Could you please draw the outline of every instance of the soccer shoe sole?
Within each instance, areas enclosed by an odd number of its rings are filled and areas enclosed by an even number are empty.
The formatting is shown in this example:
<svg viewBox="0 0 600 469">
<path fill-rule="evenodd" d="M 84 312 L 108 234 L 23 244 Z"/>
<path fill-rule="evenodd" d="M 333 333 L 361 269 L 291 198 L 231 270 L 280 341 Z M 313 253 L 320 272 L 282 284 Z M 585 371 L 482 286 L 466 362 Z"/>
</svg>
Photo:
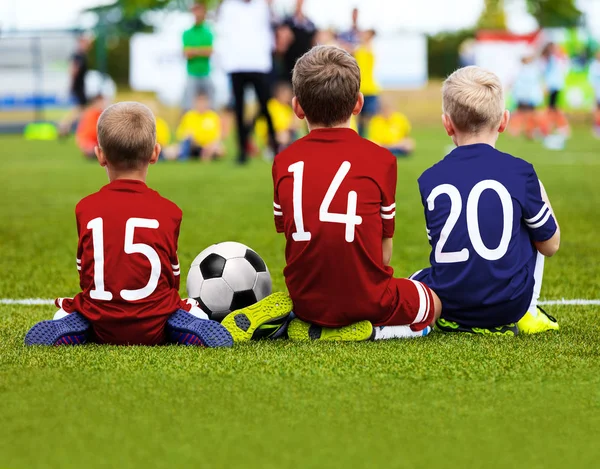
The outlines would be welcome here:
<svg viewBox="0 0 600 469">
<path fill-rule="evenodd" d="M 251 340 L 257 328 L 266 323 L 279 320 L 289 315 L 293 309 L 293 305 L 292 301 L 287 294 L 281 292 L 277 292 L 250 306 L 233 312 L 226 316 L 221 323 L 231 334 L 234 342 L 243 342 Z"/>
<path fill-rule="evenodd" d="M 513 323 L 502 326 L 491 328 L 481 328 L 465 326 L 455 322 L 442 319 L 438 319 L 434 326 L 443 333 L 467 333 L 479 335 L 486 335 L 509 336 L 514 337 L 519 333 L 519 329 L 515 323 Z"/>
<path fill-rule="evenodd" d="M 290 340 L 301 341 L 311 341 L 313 340 L 355 342 L 366 341 L 372 339 L 374 333 L 374 329 L 371 322 L 367 321 L 361 321 L 347 326 L 336 328 L 329 328 L 313 325 L 299 319 L 293 319 L 288 328 L 288 336 Z"/>
<path fill-rule="evenodd" d="M 67 316 L 58 320 L 53 320 L 43 321 L 33 326 L 27 333 L 25 337 L 25 344 L 29 346 L 34 345 L 52 346 L 55 345 L 80 345 L 86 343 L 87 339 L 86 336 L 90 329 L 90 322 L 78 313 L 72 313 Z"/>
<path fill-rule="evenodd" d="M 199 318 L 183 310 L 179 310 L 170 316 L 167 322 L 168 333 L 172 341 L 181 345 L 191 345 L 202 346 L 211 348 L 222 347 L 229 347 L 233 346 L 233 340 L 228 330 L 216 321 Z"/>
</svg>

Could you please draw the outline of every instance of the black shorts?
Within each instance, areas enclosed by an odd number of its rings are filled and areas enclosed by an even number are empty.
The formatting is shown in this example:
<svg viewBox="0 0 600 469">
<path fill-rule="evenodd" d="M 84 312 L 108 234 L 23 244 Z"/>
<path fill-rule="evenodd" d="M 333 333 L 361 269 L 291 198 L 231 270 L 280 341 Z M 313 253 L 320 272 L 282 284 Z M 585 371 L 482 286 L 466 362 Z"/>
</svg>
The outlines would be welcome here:
<svg viewBox="0 0 600 469">
<path fill-rule="evenodd" d="M 553 110 L 557 108 L 557 103 L 560 91 L 558 90 L 550 91 L 548 103 L 549 108 Z"/>
<path fill-rule="evenodd" d="M 72 89 L 71 94 L 72 99 L 75 104 L 75 105 L 83 107 L 87 105 L 87 99 L 84 88 L 75 88 L 77 89 Z"/>
</svg>

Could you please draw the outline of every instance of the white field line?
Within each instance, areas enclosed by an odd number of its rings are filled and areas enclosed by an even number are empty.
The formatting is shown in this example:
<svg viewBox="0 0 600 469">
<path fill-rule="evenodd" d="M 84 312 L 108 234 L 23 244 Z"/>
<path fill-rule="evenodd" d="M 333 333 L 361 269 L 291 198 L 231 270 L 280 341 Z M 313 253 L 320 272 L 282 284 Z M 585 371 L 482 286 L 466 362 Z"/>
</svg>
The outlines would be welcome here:
<svg viewBox="0 0 600 469">
<path fill-rule="evenodd" d="M 566 305 L 577 306 L 600 305 L 600 299 L 566 299 L 547 300 L 538 301 L 541 306 L 550 305 Z M 52 299 L 31 298 L 23 299 L 0 298 L 0 304 L 5 305 L 54 305 L 54 300 Z"/>
</svg>

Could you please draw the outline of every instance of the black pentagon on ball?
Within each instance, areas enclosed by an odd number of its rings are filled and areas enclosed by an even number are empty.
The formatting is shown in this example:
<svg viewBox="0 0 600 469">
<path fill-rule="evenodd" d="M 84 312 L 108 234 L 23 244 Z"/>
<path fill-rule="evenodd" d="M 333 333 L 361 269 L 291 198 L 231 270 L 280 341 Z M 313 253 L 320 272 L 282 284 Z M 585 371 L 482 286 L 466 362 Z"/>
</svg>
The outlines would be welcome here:
<svg viewBox="0 0 600 469">
<path fill-rule="evenodd" d="M 248 249 L 245 254 L 244 258 L 253 266 L 256 272 L 266 272 L 267 268 L 265 263 L 262 259 L 257 253 L 253 251 Z"/>
<path fill-rule="evenodd" d="M 208 256 L 201 262 L 199 266 L 203 279 L 207 279 L 218 278 L 222 277 L 226 262 L 226 259 L 219 255 L 214 253 L 213 253 Z"/>
<path fill-rule="evenodd" d="M 233 298 L 230 309 L 231 311 L 235 311 L 246 307 L 256 303 L 257 301 L 255 294 L 253 290 L 246 290 L 242 291 L 234 292 Z"/>
</svg>

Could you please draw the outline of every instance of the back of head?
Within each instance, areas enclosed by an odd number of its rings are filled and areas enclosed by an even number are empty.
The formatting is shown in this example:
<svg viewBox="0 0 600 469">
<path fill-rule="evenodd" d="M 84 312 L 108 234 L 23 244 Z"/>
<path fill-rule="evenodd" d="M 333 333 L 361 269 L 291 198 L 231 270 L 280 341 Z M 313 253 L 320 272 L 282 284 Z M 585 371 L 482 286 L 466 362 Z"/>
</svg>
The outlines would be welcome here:
<svg viewBox="0 0 600 469">
<path fill-rule="evenodd" d="M 442 87 L 443 105 L 443 111 L 452 121 L 456 129 L 463 132 L 476 134 L 482 131 L 498 130 L 505 108 L 503 88 L 498 76 L 491 72 L 476 66 L 469 66 L 457 70 L 446 79 Z"/>
<path fill-rule="evenodd" d="M 156 142 L 156 127 L 154 115 L 148 107 L 136 102 L 122 102 L 109 106 L 101 115 L 98 122 L 98 142 L 109 164 L 118 169 L 136 169 L 147 165 L 153 153 Z"/>
<path fill-rule="evenodd" d="M 360 71 L 356 61 L 349 53 L 340 48 L 333 46 L 316 46 L 301 57 L 294 68 L 292 81 L 294 93 L 308 120 L 311 124 L 327 127 L 333 127 L 349 120 L 356 105 L 360 88 Z"/>
</svg>

